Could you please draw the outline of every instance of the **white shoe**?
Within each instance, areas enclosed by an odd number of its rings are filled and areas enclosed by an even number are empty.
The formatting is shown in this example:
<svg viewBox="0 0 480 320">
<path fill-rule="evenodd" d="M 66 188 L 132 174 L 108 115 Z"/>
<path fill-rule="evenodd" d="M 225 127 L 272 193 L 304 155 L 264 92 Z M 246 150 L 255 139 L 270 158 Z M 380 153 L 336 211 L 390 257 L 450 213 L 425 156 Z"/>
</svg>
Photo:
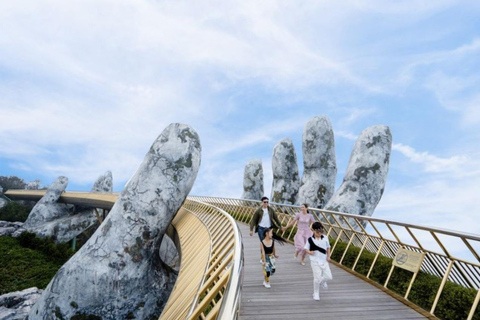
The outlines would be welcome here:
<svg viewBox="0 0 480 320">
<path fill-rule="evenodd" d="M 327 282 L 322 282 L 321 287 L 323 288 L 321 289 L 328 290 L 328 286 Z"/>
<path fill-rule="evenodd" d="M 313 295 L 313 299 L 317 301 L 321 300 L 320 299 L 319 293 L 314 293 Z"/>
<path fill-rule="evenodd" d="M 266 288 L 271 288 L 271 286 L 269 282 L 265 282 L 264 280 L 263 284 L 265 287 Z"/>
</svg>

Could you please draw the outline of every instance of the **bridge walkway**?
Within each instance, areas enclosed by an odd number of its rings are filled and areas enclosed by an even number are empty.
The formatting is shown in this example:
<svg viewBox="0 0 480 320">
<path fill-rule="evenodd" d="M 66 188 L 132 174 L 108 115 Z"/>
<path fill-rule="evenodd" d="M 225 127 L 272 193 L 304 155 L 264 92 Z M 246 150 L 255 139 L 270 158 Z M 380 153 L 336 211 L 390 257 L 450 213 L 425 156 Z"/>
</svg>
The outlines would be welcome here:
<svg viewBox="0 0 480 320">
<path fill-rule="evenodd" d="M 305 266 L 300 265 L 299 261 L 293 258 L 294 248 L 292 244 L 276 245 L 278 255 L 276 272 L 271 278 L 271 288 L 267 289 L 263 285 L 262 266 L 260 262 L 259 244 L 258 235 L 249 236 L 249 227 L 242 223 L 237 223 L 242 233 L 245 257 L 244 274 L 240 313 L 240 319 L 287 319 L 291 320 L 310 319 L 331 319 L 340 320 L 353 319 L 357 320 L 366 319 L 427 319 L 423 315 L 372 285 L 360 279 L 348 272 L 332 264 L 331 267 L 333 278 L 327 291 L 320 290 L 321 301 L 316 301 L 312 299 L 313 287 L 313 277 L 308 257 Z"/>
</svg>

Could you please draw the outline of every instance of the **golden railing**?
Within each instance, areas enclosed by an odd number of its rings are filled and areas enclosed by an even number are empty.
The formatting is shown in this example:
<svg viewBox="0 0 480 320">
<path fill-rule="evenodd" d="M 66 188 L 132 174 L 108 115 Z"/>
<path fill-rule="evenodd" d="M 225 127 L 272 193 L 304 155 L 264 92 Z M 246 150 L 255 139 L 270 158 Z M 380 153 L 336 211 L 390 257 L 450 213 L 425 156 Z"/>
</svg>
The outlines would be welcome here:
<svg viewBox="0 0 480 320">
<path fill-rule="evenodd" d="M 224 211 L 209 204 L 187 199 L 175 217 L 167 233 L 174 241 L 181 257 L 179 273 L 175 284 L 160 319 L 237 319 L 240 306 L 241 287 L 243 274 L 243 252 L 241 235 L 234 219 Z M 58 202 L 88 206 L 110 210 L 118 197 L 118 193 L 112 193 L 64 192 Z M 4 194 L 9 198 L 15 200 L 22 200 L 37 201 L 45 194 L 45 190 L 9 190 Z"/>
<path fill-rule="evenodd" d="M 238 221 L 248 224 L 254 211 L 261 205 L 256 201 L 210 197 L 199 197 L 189 196 L 172 225 L 177 233 L 176 240 L 181 256 L 181 268 L 172 295 L 162 315 L 162 319 L 228 319 L 237 317 L 239 308 L 243 265 L 243 255 L 240 234 L 230 214 Z M 358 276 L 372 283 L 383 256 L 394 260 L 400 248 L 425 255 L 420 267 L 421 272 L 435 277 L 441 280 L 437 286 L 433 288 L 434 296 L 425 312 L 434 318 L 437 306 L 452 298 L 445 288 L 453 284 L 474 291 L 474 299 L 469 300 L 468 315 L 461 319 L 480 318 L 478 307 L 480 299 L 480 236 L 471 234 L 370 217 L 366 217 L 316 209 L 310 209 L 311 213 L 325 226 L 332 245 L 332 255 L 339 253 L 337 265 L 348 269 Z M 117 194 L 109 195 L 105 198 L 87 193 L 66 192 L 58 201 L 85 205 L 89 205 L 90 201 L 100 208 L 109 209 L 108 203 L 113 203 Z M 297 206 L 283 205 L 271 203 L 285 226 L 300 210 Z M 5 194 L 12 198 L 22 200 L 38 200 L 43 192 L 9 191 Z M 366 253 L 373 254 L 374 258 L 365 274 L 358 273 L 362 258 Z M 405 303 L 409 302 L 410 289 L 416 280 L 413 276 L 402 298 Z M 284 231 L 282 236 L 291 239 L 294 234 L 295 227 Z M 388 292 L 387 284 L 393 270 L 393 266 L 386 281 L 379 284 Z M 350 264 L 347 259 L 351 251 L 356 255 Z M 193 284 L 192 277 L 197 277 Z"/>
<path fill-rule="evenodd" d="M 163 311 L 160 319 L 237 319 L 240 306 L 241 282 L 243 275 L 243 255 L 241 235 L 235 221 L 232 217 L 222 210 L 208 204 L 193 200 L 188 198 L 172 223 L 177 232 L 181 257 L 181 264 L 179 273 L 175 286 Z"/>
<path fill-rule="evenodd" d="M 420 267 L 421 272 L 437 277 L 441 280 L 439 285 L 435 288 L 436 292 L 428 310 L 422 310 L 424 314 L 434 317 L 437 306 L 443 300 L 452 298 L 444 290 L 447 285 L 455 284 L 476 291 L 467 316 L 463 318 L 469 320 L 480 315 L 477 309 L 480 298 L 480 260 L 479 256 L 480 236 L 454 231 L 422 226 L 413 224 L 317 209 L 309 209 L 315 218 L 323 224 L 332 243 L 332 256 L 336 250 L 341 250 L 337 264 L 345 269 L 347 252 L 354 252 L 356 256 L 348 267 L 352 273 L 368 281 L 376 271 L 379 258 L 383 256 L 394 260 L 400 248 L 425 255 Z M 190 199 L 212 204 L 230 213 L 236 220 L 248 224 L 255 210 L 260 206 L 260 202 L 256 201 L 209 197 L 190 197 Z M 278 215 L 284 226 L 299 212 L 300 207 L 270 203 Z M 359 274 L 355 271 L 360 260 L 368 251 L 374 258 L 366 275 Z M 413 276 L 403 297 L 391 292 L 392 295 L 408 304 L 413 305 L 408 299 L 416 277 Z M 293 239 L 295 228 L 291 228 L 280 234 L 286 238 Z M 393 272 L 393 266 L 386 281 L 380 284 L 383 290 L 389 291 L 387 284 Z"/>
</svg>

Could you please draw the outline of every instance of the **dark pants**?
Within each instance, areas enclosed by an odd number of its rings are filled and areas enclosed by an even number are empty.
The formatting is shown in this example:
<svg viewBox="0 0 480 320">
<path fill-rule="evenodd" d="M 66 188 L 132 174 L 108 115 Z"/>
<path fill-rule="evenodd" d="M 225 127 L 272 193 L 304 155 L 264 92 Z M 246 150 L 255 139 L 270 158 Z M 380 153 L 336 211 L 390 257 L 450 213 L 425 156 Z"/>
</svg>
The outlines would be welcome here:
<svg viewBox="0 0 480 320">
<path fill-rule="evenodd" d="M 258 226 L 257 232 L 261 243 L 262 241 L 263 240 L 265 235 L 265 230 L 266 232 L 267 228 L 265 228 Z M 260 253 L 261 255 L 261 251 L 260 249 Z"/>
<path fill-rule="evenodd" d="M 268 229 L 266 228 L 265 228 L 258 226 L 258 230 L 257 230 L 260 241 L 261 241 L 264 239 L 265 231 Z"/>
</svg>

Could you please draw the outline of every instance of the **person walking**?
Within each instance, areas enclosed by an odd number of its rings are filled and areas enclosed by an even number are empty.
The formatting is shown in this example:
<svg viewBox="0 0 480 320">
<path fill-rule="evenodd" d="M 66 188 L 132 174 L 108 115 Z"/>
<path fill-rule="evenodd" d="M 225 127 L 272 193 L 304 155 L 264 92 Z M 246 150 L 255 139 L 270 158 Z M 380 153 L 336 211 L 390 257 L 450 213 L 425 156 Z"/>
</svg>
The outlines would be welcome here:
<svg viewBox="0 0 480 320">
<path fill-rule="evenodd" d="M 314 235 L 307 240 L 304 248 L 309 256 L 314 279 L 313 282 L 314 287 L 313 300 L 320 300 L 319 290 L 321 286 L 324 290 L 328 288 L 327 281 L 333 280 L 329 264 L 330 260 L 330 244 L 327 236 L 323 235 L 323 225 L 319 222 L 312 223 L 312 227 Z"/>
<path fill-rule="evenodd" d="M 279 255 L 276 254 L 274 236 L 272 228 L 266 228 L 264 235 L 264 239 L 261 241 L 260 246 L 262 258 L 263 271 L 264 277 L 263 285 L 267 288 L 271 288 L 270 281 L 270 277 L 275 273 L 276 269 L 276 258 L 279 258 Z"/>
<path fill-rule="evenodd" d="M 256 233 L 258 233 L 259 239 L 261 242 L 264 238 L 265 230 L 271 228 L 281 229 L 282 224 L 279 220 L 277 215 L 273 209 L 269 205 L 269 198 L 265 196 L 261 198 L 262 203 L 261 207 L 256 210 L 250 222 L 250 236 L 252 236 L 254 229 Z"/>
<path fill-rule="evenodd" d="M 290 221 L 286 226 L 281 229 L 283 231 L 294 225 L 295 221 L 297 221 L 297 231 L 294 237 L 294 241 L 295 251 L 294 256 L 295 260 L 300 255 L 300 264 L 304 266 L 305 265 L 305 261 L 306 252 L 304 248 L 306 242 L 313 234 L 310 228 L 311 224 L 315 223 L 315 218 L 308 211 L 308 204 L 302 204 L 300 208 L 301 208 L 301 212 L 296 214 L 295 218 Z"/>
</svg>

